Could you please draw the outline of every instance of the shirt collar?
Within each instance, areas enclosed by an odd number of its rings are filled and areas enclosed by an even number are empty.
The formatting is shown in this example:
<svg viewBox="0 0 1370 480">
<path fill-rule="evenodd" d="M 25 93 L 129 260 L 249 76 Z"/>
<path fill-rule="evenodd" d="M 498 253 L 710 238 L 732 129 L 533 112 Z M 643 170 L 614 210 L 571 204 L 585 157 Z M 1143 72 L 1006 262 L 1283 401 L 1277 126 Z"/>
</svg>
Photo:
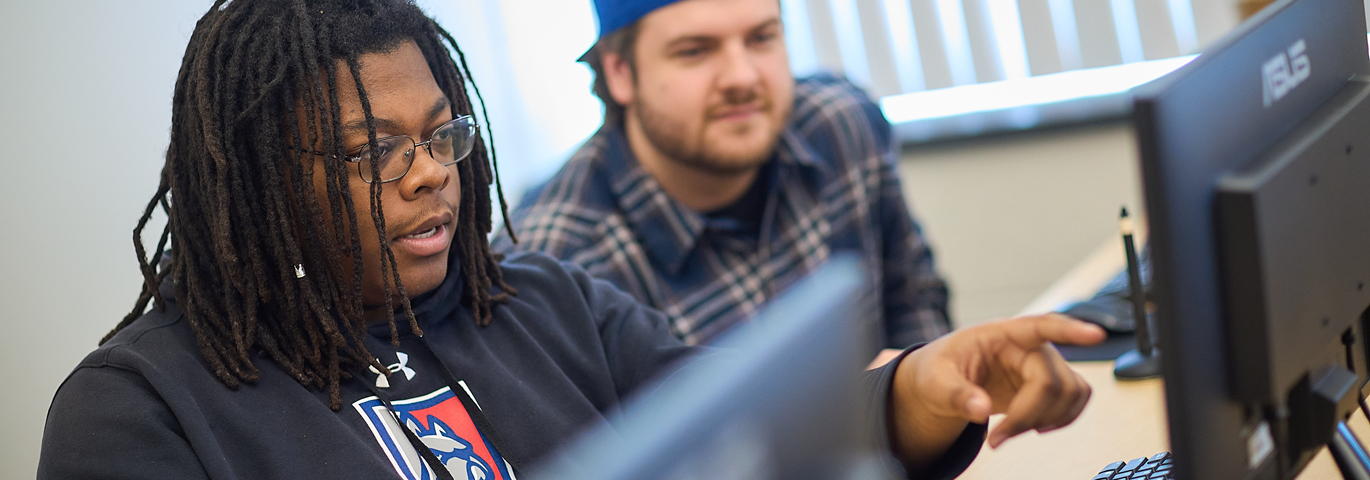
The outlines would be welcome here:
<svg viewBox="0 0 1370 480">
<path fill-rule="evenodd" d="M 821 160 L 823 158 L 812 144 L 803 137 L 791 126 L 782 131 L 781 136 L 777 143 L 775 159 L 782 167 L 786 165 L 799 168 L 790 168 L 790 170 L 797 170 L 806 187 L 816 192 L 821 186 L 821 179 L 826 175 L 832 173 L 832 167 Z"/>
<path fill-rule="evenodd" d="M 605 127 L 599 133 L 605 137 L 603 163 L 617 207 L 624 215 L 639 244 L 655 265 L 668 275 L 677 274 L 706 231 L 707 219 L 701 214 L 670 197 L 653 177 L 643 169 L 628 143 L 621 127 L 611 128 Z M 776 177 L 781 181 L 793 174 L 798 174 L 807 187 L 815 191 L 819 186 L 819 181 L 829 168 L 821 162 L 818 153 L 790 126 L 783 130 L 771 160 L 777 162 L 778 170 L 798 170 L 794 172 L 782 172 Z M 771 189 L 783 188 L 777 183 L 772 183 Z M 766 198 L 778 198 L 775 194 Z"/>
<path fill-rule="evenodd" d="M 455 251 L 456 247 L 454 240 L 453 252 L 449 252 L 449 265 L 447 275 L 441 284 L 433 290 L 414 297 L 411 301 L 411 307 L 421 328 L 426 329 L 426 324 L 430 321 L 447 317 L 460 306 L 464 280 L 461 267 Z M 412 334 L 412 330 L 405 316 L 402 305 L 396 304 L 396 327 L 401 336 Z M 369 334 L 389 340 L 390 334 L 388 322 L 374 322 L 366 326 Z"/>
<path fill-rule="evenodd" d="M 685 259 L 694 248 L 704 230 L 705 220 L 702 215 L 670 197 L 653 177 L 643 169 L 629 146 L 621 128 L 605 128 L 602 132 L 605 137 L 604 166 L 609 177 L 609 183 L 618 208 L 623 214 L 638 242 L 656 266 L 671 274 L 678 272 Z"/>
</svg>

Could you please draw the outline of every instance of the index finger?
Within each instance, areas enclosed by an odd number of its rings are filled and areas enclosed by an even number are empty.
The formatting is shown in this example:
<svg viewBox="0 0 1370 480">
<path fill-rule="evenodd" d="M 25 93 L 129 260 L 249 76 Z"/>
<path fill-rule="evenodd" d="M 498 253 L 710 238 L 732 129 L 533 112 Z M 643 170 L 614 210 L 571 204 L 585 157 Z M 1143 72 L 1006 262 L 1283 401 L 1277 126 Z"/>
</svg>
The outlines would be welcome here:
<svg viewBox="0 0 1370 480">
<path fill-rule="evenodd" d="M 1015 344 L 1030 348 L 1047 343 L 1088 346 L 1096 344 L 1106 339 L 1106 332 L 1098 326 L 1055 313 L 1041 315 L 1011 319 L 1004 333 Z"/>
</svg>

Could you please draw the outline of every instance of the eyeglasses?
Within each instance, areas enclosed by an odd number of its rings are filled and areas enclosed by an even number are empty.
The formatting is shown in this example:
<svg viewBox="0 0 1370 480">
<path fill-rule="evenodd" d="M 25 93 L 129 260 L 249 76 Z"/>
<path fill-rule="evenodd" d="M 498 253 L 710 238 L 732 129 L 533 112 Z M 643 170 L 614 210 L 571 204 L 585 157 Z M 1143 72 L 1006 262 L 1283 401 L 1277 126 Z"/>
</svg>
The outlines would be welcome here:
<svg viewBox="0 0 1370 480">
<path fill-rule="evenodd" d="M 342 159 L 347 162 L 356 164 L 361 178 L 368 183 L 375 183 L 371 165 L 372 160 L 376 162 L 382 184 L 401 179 L 411 168 L 418 147 L 426 148 L 430 156 L 444 166 L 450 166 L 463 160 L 470 154 L 474 147 L 478 126 L 470 115 L 463 115 L 443 124 L 436 128 L 428 140 L 416 143 L 413 138 L 406 135 L 391 136 L 377 139 L 374 150 L 371 144 L 364 145 L 357 151 Z M 317 151 L 311 151 L 314 155 L 331 156 Z"/>
</svg>

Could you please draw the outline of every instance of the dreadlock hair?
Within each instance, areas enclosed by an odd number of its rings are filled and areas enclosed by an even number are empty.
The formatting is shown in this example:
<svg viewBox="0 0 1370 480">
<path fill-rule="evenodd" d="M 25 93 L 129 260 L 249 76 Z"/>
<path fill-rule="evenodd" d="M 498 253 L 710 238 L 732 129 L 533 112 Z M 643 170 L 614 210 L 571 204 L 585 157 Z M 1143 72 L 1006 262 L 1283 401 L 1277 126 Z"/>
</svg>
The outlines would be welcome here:
<svg viewBox="0 0 1370 480">
<path fill-rule="evenodd" d="M 352 368 L 370 365 L 387 372 L 363 346 L 362 253 L 355 202 L 349 191 L 350 168 L 341 161 L 321 161 L 326 184 L 325 199 L 313 194 L 314 163 L 307 149 L 291 147 L 317 145 L 331 158 L 344 158 L 338 83 L 352 77 L 363 107 L 372 148 L 376 148 L 376 129 L 365 87 L 361 84 L 359 58 L 364 53 L 390 51 L 409 39 L 418 45 L 439 87 L 452 102 L 453 116 L 473 113 L 467 85 L 480 101 L 487 136 L 490 132 L 488 115 L 461 51 L 453 38 L 409 0 L 219 0 L 195 25 L 174 88 L 171 137 L 159 186 L 133 231 L 135 250 L 144 282 L 134 308 L 100 343 L 104 342 L 146 312 L 151 299 L 159 311 L 167 306 L 159 287 L 170 276 L 177 302 L 186 316 L 205 361 L 219 379 L 230 388 L 258 379 L 251 355 L 256 351 L 276 362 L 303 386 L 330 391 L 330 408 L 340 408 L 340 382 Z M 469 158 L 457 165 L 462 199 L 449 262 L 458 263 L 466 285 L 461 300 L 482 327 L 490 321 L 492 304 L 505 301 L 515 290 L 503 282 L 498 256 L 490 251 L 487 237 L 493 226 L 489 186 L 496 185 L 505 225 L 509 225 L 506 202 L 498 182 L 494 146 L 479 137 Z M 368 200 L 380 238 L 381 266 L 393 344 L 399 344 L 392 296 L 397 297 L 412 329 L 421 334 L 388 241 L 381 202 L 381 182 L 372 183 Z M 171 256 L 161 262 L 151 260 L 141 241 L 144 228 L 159 205 L 169 218 L 153 253 L 158 256 L 171 242 Z M 355 268 L 349 278 L 339 260 L 349 255 Z M 296 279 L 295 265 L 303 265 L 310 274 Z"/>
</svg>

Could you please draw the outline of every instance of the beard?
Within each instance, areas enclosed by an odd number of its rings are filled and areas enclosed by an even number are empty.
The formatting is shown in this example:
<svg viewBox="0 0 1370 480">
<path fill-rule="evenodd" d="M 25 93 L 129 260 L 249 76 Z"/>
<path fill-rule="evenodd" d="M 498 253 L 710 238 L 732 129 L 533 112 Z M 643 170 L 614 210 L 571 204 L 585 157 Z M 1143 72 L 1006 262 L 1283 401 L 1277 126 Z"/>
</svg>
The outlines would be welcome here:
<svg viewBox="0 0 1370 480">
<path fill-rule="evenodd" d="M 669 160 L 705 172 L 721 176 L 737 175 L 757 168 L 768 161 L 779 139 L 782 126 L 789 114 L 790 104 L 784 104 L 783 111 L 778 111 L 775 102 L 755 89 L 739 89 L 725 92 L 723 103 L 708 108 L 699 129 L 692 131 L 686 123 L 639 97 L 632 105 L 644 137 Z M 758 112 L 764 121 L 724 127 L 711 122 L 715 112 L 758 103 Z M 711 127 L 724 138 L 707 138 Z"/>
</svg>

